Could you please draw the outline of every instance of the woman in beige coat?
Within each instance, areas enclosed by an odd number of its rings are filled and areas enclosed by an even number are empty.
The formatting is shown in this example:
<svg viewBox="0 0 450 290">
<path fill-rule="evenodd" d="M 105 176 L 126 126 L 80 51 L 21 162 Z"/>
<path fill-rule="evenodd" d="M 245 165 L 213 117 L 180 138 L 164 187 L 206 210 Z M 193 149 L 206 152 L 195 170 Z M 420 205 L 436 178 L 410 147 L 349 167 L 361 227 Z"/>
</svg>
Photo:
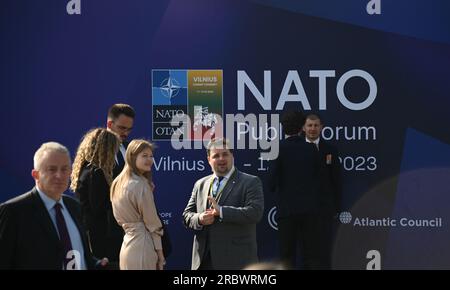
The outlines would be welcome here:
<svg viewBox="0 0 450 290">
<path fill-rule="evenodd" d="M 151 177 L 151 168 L 153 164 L 153 144 L 145 140 L 132 140 L 127 148 L 126 155 L 126 163 L 124 169 L 116 178 L 113 182 L 111 188 L 111 198 L 114 217 L 125 232 L 119 258 L 120 265 L 120 269 L 125 270 L 142 270 L 146 269 L 151 270 L 162 270 L 165 263 L 162 247 L 161 238 L 163 234 L 162 224 L 159 218 L 154 201 L 153 192 L 154 186 Z"/>
</svg>

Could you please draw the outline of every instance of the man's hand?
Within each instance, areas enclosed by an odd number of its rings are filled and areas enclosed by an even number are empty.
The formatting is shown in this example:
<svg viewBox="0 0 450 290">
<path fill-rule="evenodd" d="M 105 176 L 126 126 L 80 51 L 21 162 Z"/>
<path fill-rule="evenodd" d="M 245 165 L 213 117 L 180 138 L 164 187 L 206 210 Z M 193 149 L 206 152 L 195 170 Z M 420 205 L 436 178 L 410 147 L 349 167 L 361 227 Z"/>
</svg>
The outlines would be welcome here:
<svg viewBox="0 0 450 290">
<path fill-rule="evenodd" d="M 100 262 L 100 266 L 102 267 L 106 267 L 109 263 L 109 259 L 105 257 L 106 258 L 101 259 Z"/>
<path fill-rule="evenodd" d="M 208 198 L 208 202 L 209 201 L 211 205 L 211 209 L 208 210 L 212 211 L 214 216 L 220 216 L 220 207 L 217 203 L 217 202 L 214 197 L 209 196 Z"/>
<path fill-rule="evenodd" d="M 209 209 L 205 210 L 207 211 L 201 213 L 199 217 L 199 221 L 201 225 L 209 225 L 213 223 L 215 218 L 213 210 Z"/>
</svg>

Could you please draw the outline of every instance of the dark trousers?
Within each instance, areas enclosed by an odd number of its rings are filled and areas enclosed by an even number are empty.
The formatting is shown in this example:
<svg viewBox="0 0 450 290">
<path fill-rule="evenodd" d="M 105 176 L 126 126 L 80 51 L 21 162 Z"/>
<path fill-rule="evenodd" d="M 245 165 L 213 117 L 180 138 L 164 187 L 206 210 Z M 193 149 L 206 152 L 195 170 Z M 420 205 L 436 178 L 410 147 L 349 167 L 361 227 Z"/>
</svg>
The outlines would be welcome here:
<svg viewBox="0 0 450 290">
<path fill-rule="evenodd" d="M 214 270 L 214 268 L 212 262 L 211 254 L 210 249 L 209 228 L 210 227 L 208 227 L 204 230 L 206 230 L 206 246 L 203 257 L 202 257 L 200 266 L 199 266 L 198 270 Z"/>
<path fill-rule="evenodd" d="M 308 269 L 312 270 L 319 269 L 331 269 L 332 226 L 333 222 L 332 216 L 328 214 L 314 214 L 301 214 L 280 218 L 278 221 L 278 228 L 280 247 L 280 257 L 282 261 L 288 269 L 295 269 L 297 257 L 297 246 L 300 245 L 301 259 L 303 263 L 302 269 Z"/>
<path fill-rule="evenodd" d="M 199 270 L 214 270 L 212 263 L 211 255 L 209 249 L 208 249 L 204 256 L 198 269 Z"/>
</svg>

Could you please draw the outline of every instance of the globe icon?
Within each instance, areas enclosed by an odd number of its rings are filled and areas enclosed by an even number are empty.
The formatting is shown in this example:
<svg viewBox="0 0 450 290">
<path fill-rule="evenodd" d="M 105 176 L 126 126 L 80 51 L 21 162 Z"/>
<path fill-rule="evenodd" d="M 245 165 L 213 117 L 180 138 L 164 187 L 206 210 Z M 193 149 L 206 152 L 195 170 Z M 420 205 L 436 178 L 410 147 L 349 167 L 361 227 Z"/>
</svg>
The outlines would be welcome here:
<svg viewBox="0 0 450 290">
<path fill-rule="evenodd" d="M 339 216 L 339 219 L 342 224 L 349 224 L 351 222 L 352 218 L 352 216 L 350 212 L 341 212 Z"/>
</svg>

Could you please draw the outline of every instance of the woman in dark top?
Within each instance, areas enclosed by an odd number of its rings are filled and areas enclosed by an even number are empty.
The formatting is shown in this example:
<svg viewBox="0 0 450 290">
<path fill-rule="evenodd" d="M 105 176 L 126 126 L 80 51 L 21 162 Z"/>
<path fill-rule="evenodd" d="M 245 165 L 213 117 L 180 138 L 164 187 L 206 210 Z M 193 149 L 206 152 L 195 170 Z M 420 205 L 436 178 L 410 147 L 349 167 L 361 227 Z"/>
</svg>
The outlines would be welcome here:
<svg viewBox="0 0 450 290">
<path fill-rule="evenodd" d="M 110 266 L 118 265 L 120 250 L 124 233 L 122 229 L 117 223 L 112 213 L 112 206 L 110 200 L 110 186 L 112 182 L 113 169 L 115 162 L 115 156 L 119 146 L 119 139 L 115 134 L 103 128 L 97 128 L 91 130 L 83 137 L 76 154 L 73 166 L 72 179 L 70 188 L 80 200 L 82 211 L 82 218 L 87 231 L 90 247 L 94 256 L 101 257 L 108 257 L 110 261 Z"/>
</svg>

